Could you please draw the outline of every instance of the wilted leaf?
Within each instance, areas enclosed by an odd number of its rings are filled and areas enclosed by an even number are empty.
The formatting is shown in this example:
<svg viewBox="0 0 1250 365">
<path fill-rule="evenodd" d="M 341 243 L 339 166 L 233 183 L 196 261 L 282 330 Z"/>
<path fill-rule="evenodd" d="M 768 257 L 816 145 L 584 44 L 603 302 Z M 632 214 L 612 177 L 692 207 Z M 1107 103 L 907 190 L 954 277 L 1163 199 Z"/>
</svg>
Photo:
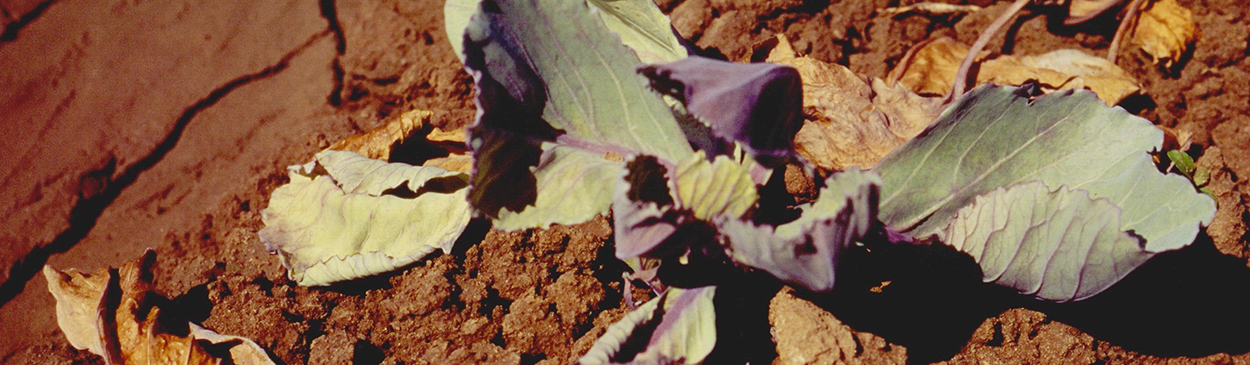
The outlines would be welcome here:
<svg viewBox="0 0 1250 365">
<path fill-rule="evenodd" d="M 1034 56 L 1021 56 L 1005 55 L 982 62 L 976 77 L 976 84 L 991 83 L 1006 85 L 1021 85 L 1030 80 L 1036 80 L 1046 91 L 1087 88 L 1095 92 L 1109 105 L 1117 104 L 1126 97 L 1138 92 L 1141 88 L 1132 77 L 1116 65 L 1102 58 L 1091 56 L 1077 50 L 1065 49 Z M 909 89 L 923 95 L 944 95 L 949 92 L 960 63 L 969 50 L 966 46 L 946 36 L 921 45 L 891 72 L 891 76 Z"/>
<path fill-rule="evenodd" d="M 465 130 L 459 129 L 446 131 L 440 128 L 430 126 L 432 113 L 424 110 L 412 110 L 395 116 L 382 126 L 363 134 L 351 136 L 330 146 L 325 150 L 351 151 L 371 159 L 387 161 L 394 159 L 393 153 L 396 147 L 407 142 L 410 137 L 421 138 L 420 133 L 424 133 L 424 142 L 437 149 L 446 150 L 446 156 L 427 159 L 422 165 L 438 167 L 451 171 L 469 173 L 473 159 L 464 152 Z M 402 159 L 412 156 L 398 156 Z"/>
<path fill-rule="evenodd" d="M 1171 68 L 1174 62 L 1180 60 L 1196 39 L 1196 24 L 1190 11 L 1181 5 L 1175 0 L 1155 0 L 1146 2 L 1145 7 L 1140 16 L 1130 38 L 1130 43 L 1140 46 L 1142 50 L 1151 56 L 1155 64 L 1162 63 L 1165 68 Z"/>
<path fill-rule="evenodd" d="M 1201 225 L 1209 224 L 1215 211 L 1214 201 L 1196 192 L 1184 176 L 1159 174 L 1147 151 L 1159 149 L 1164 135 L 1148 121 L 1132 115 L 1120 108 L 1107 107 L 1088 91 L 1076 90 L 1053 93 L 1030 100 L 1024 88 L 981 86 L 958 99 L 921 135 L 891 153 L 875 169 L 884 180 L 880 215 L 882 222 L 914 237 L 923 237 L 938 233 L 963 208 L 973 203 L 975 198 L 1001 188 L 1034 181 L 1050 186 L 1087 190 L 1093 199 L 1106 199 L 1122 210 L 1119 231 L 1132 231 L 1144 238 L 1146 252 L 1160 252 L 1179 248 L 1191 243 Z"/>
<path fill-rule="evenodd" d="M 716 288 L 710 286 L 691 289 L 670 288 L 662 295 L 644 304 L 608 328 L 589 351 L 575 363 L 582 365 L 621 364 L 699 364 L 710 354 L 716 343 L 716 318 L 713 298 Z M 628 344 L 635 350 L 625 349 Z"/>
<path fill-rule="evenodd" d="M 797 153 L 819 167 L 830 170 L 842 170 L 852 167 L 870 168 L 887 153 L 921 131 L 940 111 L 941 101 L 936 98 L 923 98 L 897 85 L 892 86 L 879 79 L 866 81 L 845 67 L 805 57 L 797 57 L 789 42 L 782 35 L 775 48 L 771 51 L 766 61 L 791 66 L 798 70 L 802 80 L 803 106 L 811 119 L 807 120 L 794 138 Z"/>
<path fill-rule="evenodd" d="M 60 271 L 45 265 L 43 272 L 49 283 L 49 290 L 57 301 L 57 321 L 73 347 L 105 357 L 107 364 L 217 364 L 223 362 L 244 365 L 274 364 L 265 351 L 249 339 L 220 334 L 167 315 L 158 304 L 168 302 L 152 291 L 153 284 L 150 269 L 155 259 L 154 251 L 149 250 L 141 258 L 125 264 L 119 269 L 87 274 L 74 270 Z M 228 346 L 227 358 L 219 358 L 220 352 L 207 350 L 209 345 Z"/>
<path fill-rule="evenodd" d="M 57 322 L 71 345 L 80 350 L 85 349 L 100 356 L 106 353 L 98 323 L 99 310 L 105 288 L 109 283 L 108 273 L 96 274 L 87 274 L 71 269 L 63 272 L 44 265 L 43 273 L 48 283 L 48 289 L 56 301 Z"/>
<path fill-rule="evenodd" d="M 1066 5 L 1068 12 L 1067 16 L 1064 20 L 1064 24 L 1069 25 L 1079 24 L 1094 18 L 1116 5 L 1124 0 L 1067 0 Z"/>
<path fill-rule="evenodd" d="M 861 239 L 876 222 L 878 193 L 881 183 L 876 174 L 853 169 L 831 175 L 816 201 L 800 207 L 803 211 L 797 220 L 774 227 L 767 225 L 758 226 L 753 223 L 734 218 L 723 218 L 715 222 L 726 240 L 733 259 L 742 264 L 764 270 L 781 280 L 815 291 L 832 290 L 838 252 Z"/>
<path fill-rule="evenodd" d="M 279 253 L 293 280 L 302 285 L 322 285 L 389 271 L 422 258 L 438 249 L 448 252 L 469 221 L 470 211 L 466 201 L 466 175 L 433 167 L 416 166 L 372 160 L 347 151 L 323 151 L 309 164 L 289 168 L 290 183 L 273 190 L 268 208 L 261 212 L 265 227 L 259 233 L 262 241 L 270 251 Z"/>
<path fill-rule="evenodd" d="M 1092 199 L 1087 191 L 1070 189 L 1064 185 L 1052 192 L 1045 184 L 1037 181 L 1000 188 L 978 197 L 971 204 L 961 209 L 938 235 L 943 242 L 973 257 L 981 265 L 984 281 L 1017 289 L 1021 293 L 1052 301 L 1084 300 L 1106 289 L 1151 257 L 1155 253 L 1145 251 L 1143 238 L 1121 229 L 1121 209 L 1106 199 Z"/>
<path fill-rule="evenodd" d="M 349 137 L 330 146 L 327 150 L 351 151 L 371 159 L 384 160 L 388 159 L 394 146 L 404 141 L 413 131 L 418 130 L 429 123 L 432 113 L 424 110 L 413 110 L 402 114 L 380 127 L 364 134 Z"/>
<path fill-rule="evenodd" d="M 497 228 L 510 229 L 580 223 L 608 210 L 622 163 L 607 157 L 649 154 L 668 162 L 682 161 L 693 153 L 668 106 L 634 70 L 642 63 L 584 2 L 547 0 L 507 1 L 486 0 L 466 29 L 465 65 L 475 79 L 479 117 L 470 130 L 469 146 L 476 158 L 469 201 L 482 213 L 493 220 Z"/>
</svg>

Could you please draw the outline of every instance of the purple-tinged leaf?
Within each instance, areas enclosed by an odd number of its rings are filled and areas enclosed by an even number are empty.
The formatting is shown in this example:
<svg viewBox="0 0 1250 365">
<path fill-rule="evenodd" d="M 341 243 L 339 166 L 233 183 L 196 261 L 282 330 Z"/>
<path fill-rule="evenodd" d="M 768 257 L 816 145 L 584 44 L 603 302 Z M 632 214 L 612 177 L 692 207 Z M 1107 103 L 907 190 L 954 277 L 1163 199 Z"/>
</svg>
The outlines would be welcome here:
<svg viewBox="0 0 1250 365">
<path fill-rule="evenodd" d="M 829 291 L 834 285 L 837 256 L 840 251 L 860 239 L 876 224 L 877 203 L 880 180 L 874 173 L 853 169 L 835 174 L 828 178 L 817 200 L 804 206 L 802 214 L 797 220 L 774 227 L 767 225 L 760 226 L 741 219 L 724 218 L 715 222 L 724 238 L 734 261 L 766 271 L 781 280 L 814 291 Z"/>
<path fill-rule="evenodd" d="M 722 139 L 743 144 L 757 157 L 770 157 L 760 161 L 773 168 L 785 163 L 776 158 L 787 158 L 793 154 L 793 138 L 803 124 L 801 81 L 797 70 L 791 67 L 768 63 L 743 64 L 720 61 L 695 56 L 670 63 L 644 66 L 639 71 L 650 79 L 653 88 L 680 101 L 687 111 L 710 125 L 711 131 Z M 723 143 L 712 146 L 699 146 L 710 155 L 730 154 Z"/>
<path fill-rule="evenodd" d="M 589 351 L 574 364 L 582 365 L 621 364 L 699 364 L 710 354 L 716 343 L 715 311 L 713 300 L 716 286 L 688 289 L 670 288 L 665 293 L 641 306 L 608 328 Z"/>
</svg>

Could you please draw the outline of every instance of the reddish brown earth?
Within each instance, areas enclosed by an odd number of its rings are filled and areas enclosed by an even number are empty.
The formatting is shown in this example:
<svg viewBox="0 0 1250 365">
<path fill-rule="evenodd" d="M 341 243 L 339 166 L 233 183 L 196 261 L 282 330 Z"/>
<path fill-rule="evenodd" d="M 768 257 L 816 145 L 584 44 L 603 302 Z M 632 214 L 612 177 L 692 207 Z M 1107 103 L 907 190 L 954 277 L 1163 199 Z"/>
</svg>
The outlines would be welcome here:
<svg viewBox="0 0 1250 365">
<path fill-rule="evenodd" d="M 505 233 L 475 222 L 454 251 L 390 275 L 313 289 L 295 286 L 255 236 L 269 192 L 284 181 L 283 166 L 304 162 L 331 142 L 379 125 L 391 114 L 417 108 L 434 111 L 437 125 L 458 126 L 472 121 L 471 81 L 454 58 L 443 34 L 441 0 L 354 2 L 276 2 L 0 0 L 0 152 L 1 217 L 0 296 L 1 359 L 14 364 L 103 363 L 98 357 L 71 349 L 55 324 L 52 299 L 38 270 L 43 264 L 92 270 L 119 265 L 152 246 L 159 253 L 155 276 L 160 293 L 175 300 L 179 312 L 215 331 L 252 338 L 285 363 L 567 363 L 585 351 L 606 326 L 624 314 L 620 265 L 612 258 L 607 220 L 541 231 Z M 847 362 L 1060 363 L 1250 363 L 1250 234 L 1250 59 L 1250 24 L 1244 2 L 1236 0 L 1180 1 L 1195 14 L 1200 33 L 1194 50 L 1177 70 L 1161 70 L 1134 49 L 1125 50 L 1119 63 L 1145 85 L 1146 95 L 1125 101 L 1124 107 L 1163 126 L 1192 132 L 1200 165 L 1213 170 L 1210 188 L 1220 204 L 1216 220 L 1190 248 L 1159 256 L 1107 292 L 1089 301 L 1060 305 L 1039 304 L 983 285 L 971 260 L 943 249 L 852 254 L 835 293 L 815 297 L 776 288 L 765 280 L 718 292 L 737 311 L 720 315 L 746 327 L 736 342 L 723 336 L 718 359 L 745 359 L 729 350 L 752 350 L 752 362 L 811 363 Z M 879 16 L 877 9 L 899 5 L 897 1 L 661 0 L 679 32 L 714 55 L 740 60 L 755 42 L 785 32 L 801 53 L 848 66 L 862 75 L 881 77 L 916 43 L 943 34 L 970 43 L 1007 4 L 972 0 L 988 9 L 963 17 Z M 1052 25 L 1044 14 L 1023 17 L 1006 38 L 992 43 L 989 49 L 1027 55 L 1068 47 L 1102 55 L 1116 26 L 1106 19 L 1075 29 Z"/>
</svg>

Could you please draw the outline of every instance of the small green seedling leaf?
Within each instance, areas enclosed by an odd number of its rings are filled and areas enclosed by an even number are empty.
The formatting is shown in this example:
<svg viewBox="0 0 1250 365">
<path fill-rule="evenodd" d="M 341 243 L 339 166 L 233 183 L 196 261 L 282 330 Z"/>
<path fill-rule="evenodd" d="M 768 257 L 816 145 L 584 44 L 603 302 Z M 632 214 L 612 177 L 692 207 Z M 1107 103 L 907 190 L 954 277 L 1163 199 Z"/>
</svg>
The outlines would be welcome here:
<svg viewBox="0 0 1250 365">
<path fill-rule="evenodd" d="M 1167 152 L 1167 155 L 1179 172 L 1180 172 L 1186 176 L 1192 178 L 1195 170 L 1195 165 L 1193 159 L 1185 152 L 1178 150 L 1172 150 Z"/>
<path fill-rule="evenodd" d="M 1201 187 L 1205 186 L 1209 181 L 1210 176 L 1210 172 L 1208 169 L 1201 167 L 1197 167 L 1194 171 L 1192 178 L 1195 185 Z"/>
</svg>

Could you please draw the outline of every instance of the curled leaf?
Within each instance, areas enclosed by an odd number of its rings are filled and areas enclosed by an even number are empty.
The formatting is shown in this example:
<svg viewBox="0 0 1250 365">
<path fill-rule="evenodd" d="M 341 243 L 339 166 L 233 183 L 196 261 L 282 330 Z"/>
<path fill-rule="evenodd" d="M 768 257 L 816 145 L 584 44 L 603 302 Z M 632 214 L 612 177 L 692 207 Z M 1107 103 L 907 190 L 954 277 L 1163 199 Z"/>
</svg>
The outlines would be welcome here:
<svg viewBox="0 0 1250 365">
<path fill-rule="evenodd" d="M 985 281 L 1017 289 L 1023 294 L 1036 296 L 1041 299 L 1060 302 L 1085 299 L 1106 289 L 1155 254 L 1145 250 L 1143 238 L 1121 229 L 1121 209 L 1106 199 L 1092 199 L 1087 191 L 1070 189 L 1063 185 L 1052 192 L 1040 181 L 1001 188 L 977 197 L 973 203 L 960 210 L 939 235 L 943 242 L 973 257 L 981 267 Z"/>
<path fill-rule="evenodd" d="M 432 116 L 431 112 L 423 110 L 413 110 L 401 114 L 384 125 L 364 134 L 349 137 L 330 146 L 327 150 L 351 151 L 371 159 L 385 160 L 389 158 L 394 146 L 404 141 L 407 137 L 427 124 Z"/>
<path fill-rule="evenodd" d="M 891 85 L 879 79 L 867 81 L 843 66 L 827 63 L 807 57 L 798 57 L 784 36 L 779 36 L 778 42 L 768 55 L 767 61 L 794 67 L 801 74 L 802 83 L 803 105 L 809 116 L 794 138 L 795 148 L 798 154 L 818 167 L 836 171 L 854 167 L 867 168 L 872 166 L 890 151 L 921 131 L 940 112 L 941 100 L 921 97 L 897 85 Z"/>
<path fill-rule="evenodd" d="M 466 175 L 433 167 L 414 166 L 373 160 L 347 151 L 323 151 L 309 164 L 289 168 L 290 183 L 273 190 L 268 208 L 262 211 L 263 229 L 258 233 L 270 252 L 278 252 L 292 279 L 301 285 L 323 285 L 389 271 L 422 258 L 436 250 L 448 252 L 468 223 L 471 214 L 466 201 Z"/>
<path fill-rule="evenodd" d="M 860 239 L 876 224 L 877 202 L 881 181 L 874 173 L 852 169 L 829 176 L 817 200 L 801 207 L 803 211 L 798 220 L 777 226 L 759 225 L 736 218 L 723 218 L 715 222 L 723 235 L 734 261 L 766 271 L 782 281 L 798 285 L 813 291 L 828 291 L 834 287 L 836 260 L 839 252 Z"/>
<path fill-rule="evenodd" d="M 575 363 L 581 365 L 622 364 L 699 364 L 710 354 L 716 343 L 716 319 L 713 299 L 716 288 L 710 286 L 690 289 L 669 288 L 665 293 L 641 306 L 608 328 L 587 353 Z"/>
<path fill-rule="evenodd" d="M 802 124 L 802 109 L 803 101 L 799 74 L 794 68 L 772 63 L 755 63 L 751 64 L 733 63 L 699 57 L 690 57 L 672 63 L 652 65 L 641 68 L 640 72 L 649 78 L 653 89 L 672 96 L 682 103 L 685 109 L 709 125 L 712 132 L 723 140 L 742 143 L 753 155 L 773 157 L 762 161 L 771 168 L 779 167 L 792 152 L 792 141 Z M 709 155 L 730 154 L 723 146 L 702 147 Z"/>
<path fill-rule="evenodd" d="M 1115 105 L 1128 96 L 1138 92 L 1142 89 L 1131 76 L 1118 66 L 1102 58 L 1091 56 L 1078 50 L 1067 49 L 1052 51 L 1041 55 L 1027 56 L 1004 55 L 982 62 L 976 77 L 976 84 L 991 83 L 1006 85 L 1021 85 L 1033 79 L 1046 91 L 1087 88 L 1093 91 L 1109 105 Z M 920 45 L 891 72 L 891 76 L 912 91 L 926 95 L 943 95 L 949 91 L 960 63 L 969 50 L 967 46 L 947 37 L 943 37 Z"/>
<path fill-rule="evenodd" d="M 1131 34 L 1130 43 L 1140 46 L 1152 59 L 1155 64 L 1162 63 L 1165 68 L 1172 68 L 1174 62 L 1179 61 L 1196 40 L 1196 24 L 1190 10 L 1185 8 L 1175 0 L 1155 0 L 1145 2 L 1145 8 Z"/>
<path fill-rule="evenodd" d="M 141 258 L 127 263 L 118 269 L 87 274 L 74 270 L 61 271 L 45 265 L 43 272 L 48 281 L 48 288 L 56 300 L 58 324 L 72 345 L 104 357 L 107 364 L 211 364 L 228 363 L 244 365 L 274 365 L 264 350 L 251 340 L 236 336 L 223 335 L 171 316 L 158 305 L 168 301 L 152 291 L 153 284 L 150 269 L 155 260 L 155 253 L 149 249 Z M 225 345 L 229 352 L 209 351 L 210 345 L 218 349 Z"/>
</svg>

